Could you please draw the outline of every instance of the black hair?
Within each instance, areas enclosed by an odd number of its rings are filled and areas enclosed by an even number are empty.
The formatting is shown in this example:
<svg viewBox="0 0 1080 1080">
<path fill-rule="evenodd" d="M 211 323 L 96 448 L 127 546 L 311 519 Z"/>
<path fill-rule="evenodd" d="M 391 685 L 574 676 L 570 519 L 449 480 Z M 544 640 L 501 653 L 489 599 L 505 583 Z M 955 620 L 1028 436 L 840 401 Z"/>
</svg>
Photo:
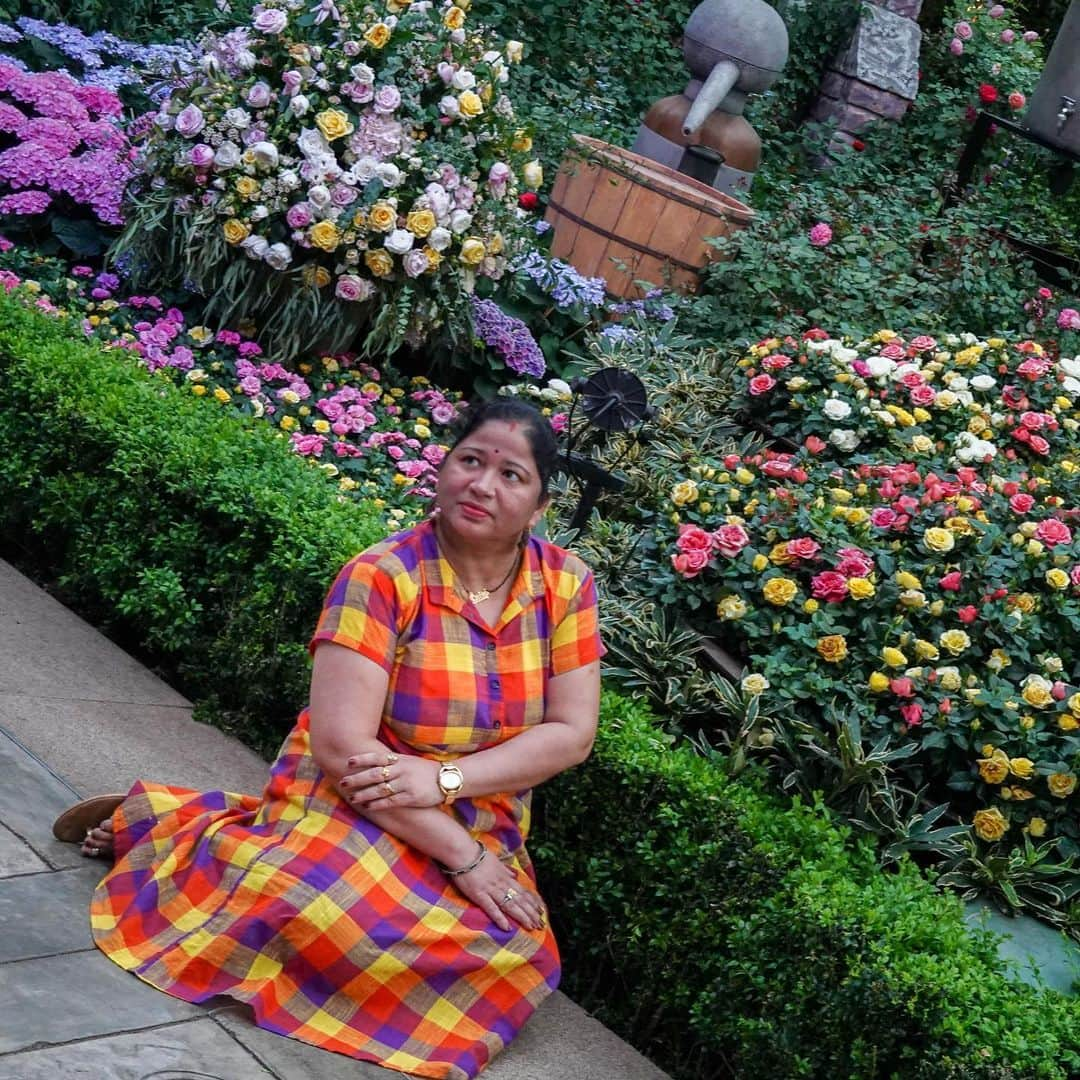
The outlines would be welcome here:
<svg viewBox="0 0 1080 1080">
<path fill-rule="evenodd" d="M 491 400 L 472 403 L 459 415 L 457 432 L 452 448 L 456 448 L 460 443 L 484 424 L 491 422 L 522 423 L 541 483 L 541 500 L 548 495 L 550 481 L 559 464 L 559 449 L 555 434 L 548 419 L 533 405 L 514 397 L 498 397 Z"/>
</svg>

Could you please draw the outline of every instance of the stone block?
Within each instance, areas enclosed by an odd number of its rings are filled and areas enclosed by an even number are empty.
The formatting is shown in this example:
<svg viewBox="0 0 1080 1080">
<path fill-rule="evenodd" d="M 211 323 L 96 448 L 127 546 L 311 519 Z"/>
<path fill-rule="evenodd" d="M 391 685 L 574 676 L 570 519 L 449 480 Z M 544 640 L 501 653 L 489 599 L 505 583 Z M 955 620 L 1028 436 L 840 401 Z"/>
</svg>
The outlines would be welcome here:
<svg viewBox="0 0 1080 1080">
<path fill-rule="evenodd" d="M 918 20 L 924 0 L 871 0 L 872 3 L 898 15 L 914 20 Z"/>
<path fill-rule="evenodd" d="M 907 110 L 909 101 L 889 91 L 872 86 L 858 80 L 851 80 L 846 98 L 850 104 L 890 119 L 900 119 Z"/>
<path fill-rule="evenodd" d="M 880 120 L 880 116 L 847 103 L 839 103 L 831 114 L 840 129 L 853 133 L 857 133 L 863 128 Z"/>
<path fill-rule="evenodd" d="M 868 7 L 858 26 L 850 46 L 841 56 L 835 66 L 841 73 L 898 95 L 908 100 L 914 100 L 917 93 L 921 32 L 916 22 L 881 7 Z"/>
<path fill-rule="evenodd" d="M 0 880 L 17 875 L 34 874 L 51 868 L 41 859 L 27 843 L 5 826 L 0 825 Z"/>
<path fill-rule="evenodd" d="M 848 97 L 848 91 L 852 83 L 850 78 L 835 71 L 829 70 L 824 76 L 820 88 L 820 93 L 833 98 L 840 99 Z"/>
<path fill-rule="evenodd" d="M 0 925 L 9 931 L 0 936 L 0 963 L 94 948 L 90 931 L 89 904 L 92 893 L 107 867 L 84 859 L 85 866 L 76 869 L 32 874 L 0 880 Z"/>
</svg>

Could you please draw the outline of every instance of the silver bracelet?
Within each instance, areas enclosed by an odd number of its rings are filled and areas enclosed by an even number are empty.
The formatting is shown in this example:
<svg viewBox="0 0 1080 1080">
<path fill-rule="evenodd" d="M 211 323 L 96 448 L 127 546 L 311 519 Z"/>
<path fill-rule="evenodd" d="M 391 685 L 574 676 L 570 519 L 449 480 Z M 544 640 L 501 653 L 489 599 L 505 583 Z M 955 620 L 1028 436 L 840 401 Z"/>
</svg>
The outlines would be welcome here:
<svg viewBox="0 0 1080 1080">
<path fill-rule="evenodd" d="M 467 873 L 477 868 L 487 855 L 487 850 L 482 843 L 478 839 L 477 846 L 480 852 L 473 861 L 467 865 L 459 869 L 452 870 L 441 864 L 440 867 L 446 876 L 451 877 L 456 877 Z"/>
</svg>

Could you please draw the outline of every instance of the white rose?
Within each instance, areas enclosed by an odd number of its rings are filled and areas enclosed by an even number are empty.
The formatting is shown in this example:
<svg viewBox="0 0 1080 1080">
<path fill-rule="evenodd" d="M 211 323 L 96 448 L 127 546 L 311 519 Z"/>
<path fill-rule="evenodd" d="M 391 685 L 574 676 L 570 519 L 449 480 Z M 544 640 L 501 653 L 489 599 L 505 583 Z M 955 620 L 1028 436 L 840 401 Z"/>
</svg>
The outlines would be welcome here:
<svg viewBox="0 0 1080 1080">
<path fill-rule="evenodd" d="M 389 162 L 381 162 L 376 167 L 376 175 L 387 188 L 394 188 L 401 184 L 403 177 L 401 170 L 396 166 Z"/>
<path fill-rule="evenodd" d="M 524 47 L 522 42 L 515 40 L 509 40 L 506 44 L 506 50 L 507 58 L 513 63 L 517 63 L 522 60 Z"/>
<path fill-rule="evenodd" d="M 823 410 L 824 414 L 831 420 L 837 421 L 847 418 L 851 413 L 851 406 L 846 402 L 841 399 L 835 398 L 830 398 L 824 403 Z"/>
<path fill-rule="evenodd" d="M 894 361 L 888 358 L 881 356 L 875 356 L 867 359 L 867 367 L 872 377 L 878 378 L 887 377 L 896 365 Z"/>
<path fill-rule="evenodd" d="M 304 129 L 297 142 L 297 147 L 304 157 L 310 159 L 314 157 L 333 157 L 333 153 L 328 142 L 318 129 Z"/>
<path fill-rule="evenodd" d="M 293 115 L 300 117 L 305 115 L 310 110 L 310 101 L 305 95 L 297 94 L 290 99 L 289 108 Z"/>
<path fill-rule="evenodd" d="M 454 234 L 459 235 L 468 230 L 473 220 L 473 216 L 464 210 L 456 210 L 451 214 L 450 225 L 450 229 Z"/>
<path fill-rule="evenodd" d="M 824 339 L 820 341 L 807 341 L 805 344 L 806 351 L 810 353 L 830 353 L 834 347 L 841 345 L 840 341 L 833 339 Z"/>
<path fill-rule="evenodd" d="M 366 63 L 358 63 L 350 67 L 350 72 L 354 80 L 364 85 L 373 85 L 375 80 L 375 73 Z"/>
<path fill-rule="evenodd" d="M 858 351 L 853 349 L 837 345 L 832 351 L 831 355 L 834 360 L 845 365 L 849 364 L 858 359 L 859 355 Z"/>
<path fill-rule="evenodd" d="M 876 419 L 887 427 L 893 427 L 896 423 L 896 419 L 894 415 L 882 409 L 876 413 Z"/>
<path fill-rule="evenodd" d="M 896 365 L 891 374 L 893 380 L 899 382 L 909 373 L 920 373 L 919 365 L 908 362 L 904 362 Z"/>
<path fill-rule="evenodd" d="M 269 214 L 268 208 L 264 205 L 260 204 L 253 208 L 250 214 L 250 219 L 253 221 L 259 221 L 265 219 Z"/>
<path fill-rule="evenodd" d="M 996 380 L 991 376 L 984 374 L 974 376 L 970 381 L 970 384 L 974 389 L 985 392 L 993 388 L 996 384 Z"/>
<path fill-rule="evenodd" d="M 1059 360 L 1059 366 L 1066 375 L 1080 380 L 1080 356 L 1073 358 L 1066 358 L 1064 357 Z"/>
<path fill-rule="evenodd" d="M 451 199 L 450 195 L 443 186 L 437 183 L 429 183 L 425 189 L 425 196 L 428 207 L 440 222 L 447 218 L 451 209 Z"/>
<path fill-rule="evenodd" d="M 319 210 L 323 210 L 332 204 L 332 197 L 330 191 L 325 185 L 318 184 L 311 187 L 308 192 L 308 201 Z"/>
<path fill-rule="evenodd" d="M 1080 380 L 1071 376 L 1067 376 L 1061 385 L 1066 394 L 1074 398 L 1080 395 Z"/>
<path fill-rule="evenodd" d="M 442 97 L 439 103 L 440 112 L 444 115 L 451 118 L 457 118 L 460 114 L 460 106 L 457 98 L 451 95 L 447 95 Z"/>
<path fill-rule="evenodd" d="M 454 74 L 451 80 L 451 85 L 459 91 L 471 90 L 476 84 L 476 79 L 474 74 L 469 70 L 465 68 L 459 68 Z"/>
<path fill-rule="evenodd" d="M 248 257 L 254 259 L 262 259 L 268 251 L 270 245 L 264 237 L 253 233 L 243 240 L 240 246 Z"/>
<path fill-rule="evenodd" d="M 236 144 L 230 141 L 224 141 L 217 149 L 214 156 L 214 166 L 219 169 L 225 169 L 232 168 L 238 165 L 241 159 L 241 150 Z"/>
<path fill-rule="evenodd" d="M 970 390 L 964 389 L 957 392 L 957 398 L 960 404 L 965 407 L 968 407 L 974 403 L 974 396 Z"/>
<path fill-rule="evenodd" d="M 366 156 L 357 160 L 352 166 L 349 172 L 353 185 L 362 186 L 368 183 L 376 174 L 376 170 L 379 163 L 374 157 Z"/>
<path fill-rule="evenodd" d="M 264 258 L 267 263 L 275 270 L 285 270 L 292 261 L 292 253 L 290 248 L 284 243 L 276 243 L 270 246 Z"/>
<path fill-rule="evenodd" d="M 449 247 L 452 241 L 452 235 L 448 229 L 441 227 L 436 227 L 429 235 L 427 239 L 428 245 L 436 251 L 440 252 Z"/>
<path fill-rule="evenodd" d="M 225 113 L 223 118 L 226 125 L 240 130 L 244 130 L 250 126 L 250 117 L 246 110 L 239 108 L 230 108 Z"/>
<path fill-rule="evenodd" d="M 561 398 L 568 398 L 572 396 L 572 390 L 568 383 L 561 379 L 553 378 L 548 381 L 548 388 L 555 392 Z"/>
<path fill-rule="evenodd" d="M 384 241 L 385 248 L 395 254 L 402 255 L 411 249 L 415 238 L 413 234 L 406 229 L 393 229 Z"/>
<path fill-rule="evenodd" d="M 249 149 L 256 166 L 264 170 L 268 170 L 276 167 L 279 160 L 279 154 L 275 145 L 268 141 L 260 141 L 253 144 Z"/>
<path fill-rule="evenodd" d="M 829 436 L 829 442 L 838 449 L 844 452 L 850 452 L 855 450 L 859 443 L 859 439 L 855 432 L 838 429 L 834 429 Z"/>
</svg>

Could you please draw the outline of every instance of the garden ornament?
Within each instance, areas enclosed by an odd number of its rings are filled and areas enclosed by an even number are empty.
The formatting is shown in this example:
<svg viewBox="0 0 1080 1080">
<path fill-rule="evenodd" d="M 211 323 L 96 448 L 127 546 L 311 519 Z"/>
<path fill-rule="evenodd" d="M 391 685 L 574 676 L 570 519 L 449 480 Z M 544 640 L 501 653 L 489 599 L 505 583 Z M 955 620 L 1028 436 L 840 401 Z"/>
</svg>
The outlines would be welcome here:
<svg viewBox="0 0 1080 1080">
<path fill-rule="evenodd" d="M 1029 106 L 1024 119 L 1024 126 L 1057 146 L 1080 155 L 1080 116 L 1077 111 L 1077 104 L 1080 99 L 1080 63 L 1076 60 L 1080 50 L 1080 0 L 1073 0 L 1065 14 L 1053 46 L 1048 56 L 1040 79 L 1029 100 Z"/>
<path fill-rule="evenodd" d="M 743 115 L 748 94 L 764 92 L 779 76 L 788 57 L 788 36 L 782 17 L 763 0 L 704 0 L 692 13 L 686 25 L 683 42 L 684 58 L 693 76 L 683 93 L 662 99 L 649 108 L 632 150 L 702 181 L 726 194 L 744 198 L 760 161 L 762 141 Z"/>
</svg>

